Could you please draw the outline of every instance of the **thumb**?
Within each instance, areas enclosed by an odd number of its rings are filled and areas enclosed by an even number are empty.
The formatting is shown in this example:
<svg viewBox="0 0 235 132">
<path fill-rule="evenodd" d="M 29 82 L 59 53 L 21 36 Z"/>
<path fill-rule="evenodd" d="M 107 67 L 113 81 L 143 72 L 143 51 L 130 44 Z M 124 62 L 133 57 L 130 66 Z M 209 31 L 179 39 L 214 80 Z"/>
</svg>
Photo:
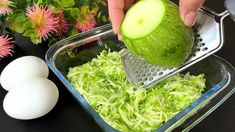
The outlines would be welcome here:
<svg viewBox="0 0 235 132">
<path fill-rule="evenodd" d="M 205 0 L 180 0 L 179 6 L 180 14 L 181 18 L 186 26 L 193 26 L 195 22 L 197 16 L 197 12 L 200 7 L 201 7 Z"/>
</svg>

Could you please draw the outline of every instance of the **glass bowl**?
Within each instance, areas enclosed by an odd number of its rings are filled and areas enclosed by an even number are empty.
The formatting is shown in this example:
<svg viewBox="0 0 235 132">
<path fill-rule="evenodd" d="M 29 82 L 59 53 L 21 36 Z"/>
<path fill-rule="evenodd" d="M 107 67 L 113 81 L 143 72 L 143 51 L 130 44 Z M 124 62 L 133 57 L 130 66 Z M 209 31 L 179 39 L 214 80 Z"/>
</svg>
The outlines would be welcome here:
<svg viewBox="0 0 235 132">
<path fill-rule="evenodd" d="M 112 30 L 111 24 L 107 24 L 90 31 L 71 37 L 67 38 L 56 43 L 49 48 L 45 56 L 46 62 L 50 68 L 65 86 L 68 90 L 74 97 L 77 101 L 90 115 L 103 130 L 109 132 L 113 132 L 118 131 L 106 123 L 99 115 L 88 103 L 83 97 L 70 83 L 67 79 L 66 76 L 69 68 L 74 66 L 81 65 L 91 60 L 92 58 L 97 57 L 102 50 L 109 48 L 114 51 L 119 51 L 125 47 L 122 42 L 118 40 L 116 36 Z M 235 69 L 227 62 L 223 59 L 217 56 L 213 55 L 183 71 L 184 72 L 190 72 L 190 74 L 197 75 L 203 73 L 205 74 L 206 82 L 206 87 L 205 91 L 201 97 L 177 114 L 167 122 L 162 125 L 161 127 L 154 131 L 170 131 L 175 130 L 180 131 L 185 130 L 189 130 L 201 121 L 224 102 L 224 101 L 234 93 L 235 89 Z"/>
</svg>

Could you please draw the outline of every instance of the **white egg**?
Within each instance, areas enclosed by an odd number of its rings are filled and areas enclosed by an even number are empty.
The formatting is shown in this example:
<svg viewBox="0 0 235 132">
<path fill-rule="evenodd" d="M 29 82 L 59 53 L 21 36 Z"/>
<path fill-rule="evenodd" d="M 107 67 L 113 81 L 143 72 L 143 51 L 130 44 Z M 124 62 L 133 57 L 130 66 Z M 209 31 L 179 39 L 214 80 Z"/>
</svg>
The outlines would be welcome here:
<svg viewBox="0 0 235 132">
<path fill-rule="evenodd" d="M 47 78 L 49 73 L 49 69 L 46 63 L 41 59 L 37 57 L 33 56 L 26 56 L 16 59 L 7 65 L 3 70 L 0 77 L 0 82 L 3 88 L 7 90 L 8 91 L 12 89 L 12 87 L 13 87 L 19 83 L 23 82 L 23 81 L 37 77 L 42 77 Z"/>
<path fill-rule="evenodd" d="M 6 113 L 11 117 L 15 118 L 16 119 L 20 119 L 24 120 L 33 119 L 40 117 L 46 114 L 53 109 L 53 108 L 56 104 L 58 100 L 59 94 L 58 90 L 55 84 L 51 81 L 45 78 L 35 78 L 21 83 L 15 86 L 12 90 L 8 92 L 4 99 L 3 104 L 3 108 Z"/>
</svg>

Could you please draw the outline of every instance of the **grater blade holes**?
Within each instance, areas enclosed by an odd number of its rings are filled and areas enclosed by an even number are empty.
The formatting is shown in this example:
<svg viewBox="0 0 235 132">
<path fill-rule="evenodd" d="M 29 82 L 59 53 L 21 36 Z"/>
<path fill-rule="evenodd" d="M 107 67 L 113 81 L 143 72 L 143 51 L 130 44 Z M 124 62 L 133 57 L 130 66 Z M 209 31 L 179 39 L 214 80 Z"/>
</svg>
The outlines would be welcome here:
<svg viewBox="0 0 235 132">
<path fill-rule="evenodd" d="M 201 43 L 200 46 L 201 47 L 205 46 L 205 43 Z"/>
<path fill-rule="evenodd" d="M 149 81 L 153 81 L 153 79 L 155 78 L 151 77 L 150 76 Z"/>
<path fill-rule="evenodd" d="M 208 50 L 208 48 L 206 47 L 201 50 L 204 51 Z"/>
<path fill-rule="evenodd" d="M 159 76 L 161 76 L 165 73 L 161 71 L 161 72 L 158 73 Z"/>
</svg>

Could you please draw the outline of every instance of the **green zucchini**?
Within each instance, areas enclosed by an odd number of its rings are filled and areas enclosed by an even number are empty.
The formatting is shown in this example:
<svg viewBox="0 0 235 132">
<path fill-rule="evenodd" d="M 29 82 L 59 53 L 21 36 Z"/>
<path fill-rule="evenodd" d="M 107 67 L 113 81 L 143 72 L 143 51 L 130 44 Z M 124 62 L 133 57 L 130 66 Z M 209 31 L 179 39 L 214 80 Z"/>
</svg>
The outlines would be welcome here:
<svg viewBox="0 0 235 132">
<path fill-rule="evenodd" d="M 133 53 L 145 59 L 148 63 L 158 65 L 162 67 L 170 68 L 178 66 L 185 62 L 191 52 L 194 42 L 194 36 L 192 28 L 185 26 L 183 22 L 180 17 L 179 13 L 178 6 L 168 0 L 140 0 L 129 9 L 126 14 L 122 23 L 121 28 L 122 39 L 127 48 Z"/>
</svg>

